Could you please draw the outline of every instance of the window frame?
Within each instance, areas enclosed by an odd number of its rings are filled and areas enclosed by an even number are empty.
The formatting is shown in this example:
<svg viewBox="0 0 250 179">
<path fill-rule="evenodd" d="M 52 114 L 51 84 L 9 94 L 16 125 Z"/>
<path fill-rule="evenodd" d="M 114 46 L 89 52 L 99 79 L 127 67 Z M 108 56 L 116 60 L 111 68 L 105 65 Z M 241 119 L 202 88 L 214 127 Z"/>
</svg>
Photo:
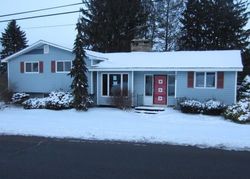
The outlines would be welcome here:
<svg viewBox="0 0 250 179">
<path fill-rule="evenodd" d="M 202 71 L 198 71 L 194 73 L 194 88 L 199 89 L 217 89 L 217 72 L 213 71 L 205 71 L 207 72 Z M 214 87 L 207 87 L 207 73 L 214 73 L 215 75 L 215 83 Z M 204 83 L 202 87 L 197 87 L 196 84 L 196 74 L 199 73 L 204 73 Z"/>
<path fill-rule="evenodd" d="M 172 75 L 167 75 L 167 96 L 170 97 L 175 97 L 176 95 L 176 75 L 174 74 L 170 74 Z M 173 86 L 174 88 L 174 95 L 169 95 L 169 88 L 168 90 L 169 86 Z M 174 83 L 171 85 L 169 85 L 169 76 L 175 77 L 174 78 Z"/>
<path fill-rule="evenodd" d="M 24 64 L 24 73 L 31 74 L 38 74 L 39 72 L 40 66 L 39 61 L 25 61 Z M 31 72 L 27 72 L 26 69 L 26 64 L 27 64 L 30 63 L 32 64 L 31 67 Z M 36 72 L 33 71 L 33 64 L 35 63 L 39 64 L 38 65 L 38 71 Z"/>
<path fill-rule="evenodd" d="M 72 67 L 72 61 L 70 60 L 56 60 L 55 63 L 55 72 L 58 73 L 68 73 L 71 71 L 69 70 L 70 71 L 65 71 L 65 64 L 66 62 L 70 62 L 71 66 L 70 70 Z M 63 62 L 63 71 L 58 71 L 57 68 L 57 63 L 59 62 Z"/>
<path fill-rule="evenodd" d="M 143 92 L 144 96 L 145 97 L 153 97 L 154 93 L 154 75 L 152 74 L 144 74 L 144 94 Z M 147 76 L 151 76 L 152 78 L 152 95 L 146 95 L 146 78 Z"/>
<path fill-rule="evenodd" d="M 112 97 L 110 94 L 110 75 L 120 75 L 121 77 L 121 83 L 120 87 L 121 86 L 120 88 L 122 91 L 123 87 L 123 75 L 127 75 L 128 77 L 128 83 L 127 87 L 129 92 L 129 86 L 130 88 L 129 81 L 129 73 L 112 73 L 108 72 L 110 73 L 101 73 L 101 81 L 100 79 L 101 83 L 101 97 Z M 103 75 L 107 75 L 107 95 L 103 95 Z"/>
</svg>

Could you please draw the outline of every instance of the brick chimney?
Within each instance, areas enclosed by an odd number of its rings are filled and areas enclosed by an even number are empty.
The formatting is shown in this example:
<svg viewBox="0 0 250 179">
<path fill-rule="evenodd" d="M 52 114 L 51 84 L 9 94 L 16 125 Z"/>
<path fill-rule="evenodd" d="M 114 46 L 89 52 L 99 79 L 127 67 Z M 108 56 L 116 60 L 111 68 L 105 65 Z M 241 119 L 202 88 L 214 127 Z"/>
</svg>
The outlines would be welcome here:
<svg viewBox="0 0 250 179">
<path fill-rule="evenodd" d="M 150 40 L 146 39 L 133 39 L 131 42 L 131 51 L 135 51 L 150 52 L 152 49 L 152 45 Z"/>
</svg>

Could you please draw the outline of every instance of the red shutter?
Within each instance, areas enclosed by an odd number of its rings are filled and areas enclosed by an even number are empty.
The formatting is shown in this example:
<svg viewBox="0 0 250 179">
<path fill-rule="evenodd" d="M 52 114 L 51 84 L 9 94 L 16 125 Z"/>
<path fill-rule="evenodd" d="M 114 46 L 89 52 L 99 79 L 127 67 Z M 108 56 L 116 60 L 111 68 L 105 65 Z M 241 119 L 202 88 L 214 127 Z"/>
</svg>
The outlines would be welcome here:
<svg viewBox="0 0 250 179">
<path fill-rule="evenodd" d="M 23 73 L 24 73 L 24 62 L 20 62 L 20 72 Z"/>
<path fill-rule="evenodd" d="M 187 87 L 189 88 L 193 88 L 194 86 L 194 72 L 188 72 L 188 76 L 187 79 L 188 77 L 187 82 L 188 80 Z"/>
<path fill-rule="evenodd" d="M 224 88 L 224 72 L 217 72 L 217 88 Z"/>
<path fill-rule="evenodd" d="M 55 61 L 51 61 L 51 72 L 54 73 L 55 73 Z"/>
<path fill-rule="evenodd" d="M 43 62 L 41 61 L 39 61 L 39 73 L 43 73 Z"/>
</svg>

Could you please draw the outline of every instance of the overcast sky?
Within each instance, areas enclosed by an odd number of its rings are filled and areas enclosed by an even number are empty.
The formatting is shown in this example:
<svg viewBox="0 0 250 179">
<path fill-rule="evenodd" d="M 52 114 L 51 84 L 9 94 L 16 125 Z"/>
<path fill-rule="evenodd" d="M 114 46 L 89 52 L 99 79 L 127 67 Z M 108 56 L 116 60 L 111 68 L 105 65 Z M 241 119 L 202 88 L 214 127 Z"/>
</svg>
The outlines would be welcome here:
<svg viewBox="0 0 250 179">
<path fill-rule="evenodd" d="M 67 47 L 72 48 L 75 37 L 75 25 L 80 14 L 79 12 L 74 14 L 63 15 L 57 16 L 47 17 L 25 20 L 16 21 L 20 25 L 22 30 L 24 30 L 27 38 L 29 42 L 27 43 L 31 44 L 41 39 Z M 0 10 L 0 15 L 31 10 L 40 9 L 44 8 L 64 5 L 78 3 L 83 2 L 80 0 L 44 0 L 40 1 L 32 0 L 6 0 L 1 3 Z M 40 15 L 45 14 L 57 13 L 62 12 L 79 10 L 79 8 L 83 6 L 81 5 L 74 6 L 57 9 L 32 13 L 14 16 L 6 17 L 0 17 L 0 20 L 4 20 L 6 19 L 24 17 Z M 7 25 L 7 23 L 0 23 L 0 32 L 3 32 Z M 65 26 L 45 28 L 36 28 L 42 26 L 53 26 L 56 25 L 67 25 Z"/>
<path fill-rule="evenodd" d="M 74 14 L 63 15 L 57 16 L 40 18 L 25 20 L 17 21 L 18 25 L 20 25 L 22 30 L 26 31 L 26 36 L 28 40 L 29 45 L 41 39 L 67 47 L 72 48 L 75 37 L 75 24 L 80 14 L 79 12 Z M 0 15 L 31 10 L 39 9 L 70 4 L 83 2 L 80 0 L 44 0 L 40 1 L 32 0 L 6 0 L 1 3 L 0 10 Z M 45 11 L 34 13 L 20 15 L 16 16 L 4 17 L 0 17 L 0 20 L 4 20 L 13 18 L 17 18 L 31 16 L 46 14 L 62 12 L 78 10 L 83 5 L 79 5 L 75 6 L 63 8 Z M 7 25 L 7 23 L 0 23 L 0 32 L 3 32 Z M 55 25 L 65 25 L 65 26 L 45 28 L 37 28 L 43 26 L 53 26 Z M 248 28 L 250 28 L 250 23 L 248 23 Z"/>
</svg>

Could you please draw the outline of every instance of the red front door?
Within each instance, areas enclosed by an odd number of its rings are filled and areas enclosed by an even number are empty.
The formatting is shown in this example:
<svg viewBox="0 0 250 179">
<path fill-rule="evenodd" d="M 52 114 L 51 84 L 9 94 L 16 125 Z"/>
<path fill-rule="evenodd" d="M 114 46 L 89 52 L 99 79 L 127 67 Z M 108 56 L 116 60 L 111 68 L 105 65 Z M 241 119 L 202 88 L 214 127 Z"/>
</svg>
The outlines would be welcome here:
<svg viewBox="0 0 250 179">
<path fill-rule="evenodd" d="M 166 76 L 161 75 L 158 75 L 154 76 L 154 93 L 153 100 L 154 104 L 165 105 L 167 104 L 167 80 Z"/>
</svg>

